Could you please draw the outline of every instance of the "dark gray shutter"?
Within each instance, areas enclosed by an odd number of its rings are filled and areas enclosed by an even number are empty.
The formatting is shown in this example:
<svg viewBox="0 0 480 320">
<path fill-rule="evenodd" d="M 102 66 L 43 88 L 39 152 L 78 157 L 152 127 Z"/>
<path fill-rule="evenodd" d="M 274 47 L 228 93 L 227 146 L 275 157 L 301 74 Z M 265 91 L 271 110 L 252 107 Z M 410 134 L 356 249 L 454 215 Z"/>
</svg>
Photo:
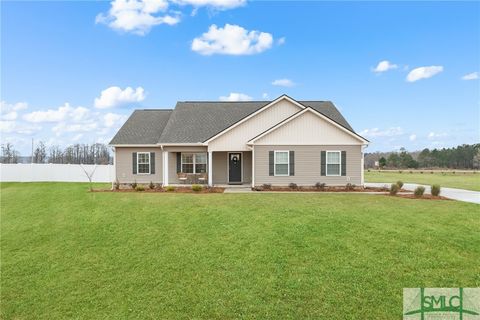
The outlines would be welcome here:
<svg viewBox="0 0 480 320">
<path fill-rule="evenodd" d="M 182 153 L 178 152 L 176 154 L 176 161 L 177 161 L 176 165 L 177 173 L 180 173 L 181 171 L 181 154 Z"/>
<path fill-rule="evenodd" d="M 294 151 L 289 151 L 289 161 L 290 171 L 289 175 L 292 176 L 296 175 L 295 174 L 295 160 Z"/>
<path fill-rule="evenodd" d="M 321 176 L 326 176 L 326 151 L 321 151 L 321 160 L 320 164 L 321 168 Z"/>
<path fill-rule="evenodd" d="M 132 154 L 132 170 L 133 174 L 137 174 L 137 153 L 135 152 L 133 153 Z"/>
<path fill-rule="evenodd" d="M 155 174 L 155 152 L 151 152 L 150 155 L 150 174 Z"/>
<path fill-rule="evenodd" d="M 274 176 L 274 151 L 269 151 L 269 176 Z"/>
<path fill-rule="evenodd" d="M 346 157 L 346 151 L 341 151 L 341 176 L 346 176 L 346 166 L 347 162 Z"/>
</svg>

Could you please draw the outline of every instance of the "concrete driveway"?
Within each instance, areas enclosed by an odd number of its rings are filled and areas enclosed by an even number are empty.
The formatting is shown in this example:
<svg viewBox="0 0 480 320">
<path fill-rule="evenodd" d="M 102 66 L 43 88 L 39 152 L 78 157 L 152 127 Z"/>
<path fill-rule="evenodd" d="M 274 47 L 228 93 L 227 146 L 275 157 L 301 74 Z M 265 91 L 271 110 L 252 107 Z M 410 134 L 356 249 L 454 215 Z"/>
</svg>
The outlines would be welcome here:
<svg viewBox="0 0 480 320">
<path fill-rule="evenodd" d="M 450 199 L 467 202 L 473 203 L 480 204 L 480 192 L 461 189 L 441 187 L 441 191 L 440 195 Z M 389 189 L 391 184 L 392 183 L 365 183 L 365 187 L 382 187 L 386 185 Z M 413 192 L 415 188 L 421 184 L 417 184 L 405 183 L 402 188 Z M 430 186 L 424 185 L 420 185 L 425 187 L 425 192 L 430 194 Z"/>
</svg>

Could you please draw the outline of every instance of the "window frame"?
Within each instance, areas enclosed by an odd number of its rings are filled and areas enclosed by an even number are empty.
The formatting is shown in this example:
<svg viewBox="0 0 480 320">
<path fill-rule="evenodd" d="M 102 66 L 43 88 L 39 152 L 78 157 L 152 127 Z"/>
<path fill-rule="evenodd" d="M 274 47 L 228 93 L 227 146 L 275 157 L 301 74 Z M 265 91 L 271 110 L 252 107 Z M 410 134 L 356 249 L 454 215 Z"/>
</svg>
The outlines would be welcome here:
<svg viewBox="0 0 480 320">
<path fill-rule="evenodd" d="M 289 176 L 290 174 L 290 151 L 288 150 L 274 150 L 274 176 Z M 277 153 L 287 153 L 287 173 L 285 174 L 277 174 L 276 165 L 277 167 L 277 157 Z M 279 164 L 283 165 L 286 163 L 278 163 Z"/>
<path fill-rule="evenodd" d="M 197 174 L 196 169 L 196 163 L 197 165 L 196 157 L 197 159 L 197 154 L 200 154 L 205 155 L 205 163 L 197 163 L 200 164 L 205 165 L 205 173 L 208 173 L 208 155 L 207 153 L 197 152 L 181 152 L 181 157 L 180 155 L 181 163 L 181 167 L 180 165 L 181 173 L 192 174 Z M 183 169 L 183 165 L 186 164 L 192 164 L 193 168 L 192 172 L 184 172 Z M 192 155 L 192 163 L 184 163 L 183 158 L 184 160 L 184 156 L 182 155 Z"/>
<path fill-rule="evenodd" d="M 147 175 L 151 174 L 151 156 L 150 152 L 137 152 L 137 174 L 142 175 Z M 142 172 L 142 174 L 139 170 L 140 166 L 141 163 L 143 165 L 148 164 L 148 173 Z M 148 155 L 148 162 L 144 162 L 140 163 L 139 159 L 140 159 L 139 155 L 143 154 L 141 155 L 146 154 Z"/>
<path fill-rule="evenodd" d="M 341 151 L 335 150 L 328 150 L 326 151 L 325 162 L 325 172 L 326 176 L 333 176 L 338 177 L 336 176 L 341 176 L 342 166 L 342 162 Z M 328 158 L 328 154 L 330 153 L 338 153 L 339 157 L 339 162 L 337 163 L 329 163 Z M 329 174 L 328 169 L 328 164 L 332 164 L 339 165 L 339 173 L 337 174 Z"/>
</svg>

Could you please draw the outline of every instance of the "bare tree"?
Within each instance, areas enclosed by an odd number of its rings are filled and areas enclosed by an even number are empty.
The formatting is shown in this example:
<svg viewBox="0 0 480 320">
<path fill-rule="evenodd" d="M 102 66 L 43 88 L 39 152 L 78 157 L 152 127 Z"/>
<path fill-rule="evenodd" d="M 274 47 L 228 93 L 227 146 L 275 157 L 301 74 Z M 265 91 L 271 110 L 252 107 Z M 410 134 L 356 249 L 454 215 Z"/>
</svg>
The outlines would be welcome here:
<svg viewBox="0 0 480 320">
<path fill-rule="evenodd" d="M 51 163 L 64 163 L 64 154 L 63 152 L 57 144 L 56 146 L 49 147 L 49 151 L 48 162 Z"/>
<path fill-rule="evenodd" d="M 11 143 L 1 144 L 1 154 L 2 152 L 1 159 L 1 163 L 18 163 L 19 153 L 19 152 L 15 150 L 13 145 Z"/>
<path fill-rule="evenodd" d="M 45 144 L 41 141 L 40 141 L 37 146 L 34 152 L 34 163 L 43 163 L 46 161 L 47 157 L 46 148 Z"/>
</svg>

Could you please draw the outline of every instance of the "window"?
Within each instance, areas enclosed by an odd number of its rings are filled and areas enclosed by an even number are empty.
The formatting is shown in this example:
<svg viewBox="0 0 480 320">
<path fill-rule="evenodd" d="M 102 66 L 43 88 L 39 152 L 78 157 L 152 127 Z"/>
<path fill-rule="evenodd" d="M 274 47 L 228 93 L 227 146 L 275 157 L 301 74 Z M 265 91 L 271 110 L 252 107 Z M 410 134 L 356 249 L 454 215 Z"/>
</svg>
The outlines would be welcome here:
<svg viewBox="0 0 480 320">
<path fill-rule="evenodd" d="M 137 155 L 137 173 L 140 174 L 150 174 L 150 153 L 148 152 L 138 152 Z"/>
<path fill-rule="evenodd" d="M 340 176 L 341 160 L 341 155 L 340 151 L 327 151 L 326 154 L 326 175 L 329 176 Z"/>
<path fill-rule="evenodd" d="M 181 156 L 181 169 L 183 173 L 206 173 L 207 171 L 207 157 L 206 153 L 195 153 L 197 154 L 189 153 L 182 153 Z"/>
<path fill-rule="evenodd" d="M 289 151 L 275 151 L 274 158 L 274 162 L 275 176 L 288 176 L 289 174 Z"/>
</svg>

